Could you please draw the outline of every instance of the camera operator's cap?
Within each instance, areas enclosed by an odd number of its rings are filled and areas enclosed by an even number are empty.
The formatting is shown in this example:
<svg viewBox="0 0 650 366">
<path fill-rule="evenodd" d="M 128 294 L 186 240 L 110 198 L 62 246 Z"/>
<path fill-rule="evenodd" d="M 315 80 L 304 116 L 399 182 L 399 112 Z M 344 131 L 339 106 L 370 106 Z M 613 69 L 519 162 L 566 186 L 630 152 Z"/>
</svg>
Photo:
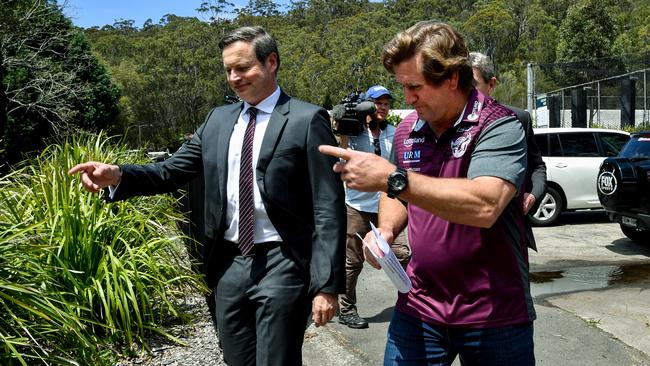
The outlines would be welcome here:
<svg viewBox="0 0 650 366">
<path fill-rule="evenodd" d="M 374 100 L 378 99 L 383 96 L 387 96 L 391 99 L 393 99 L 392 95 L 388 89 L 380 85 L 377 85 L 370 87 L 365 94 L 365 99 L 368 100 Z"/>
</svg>

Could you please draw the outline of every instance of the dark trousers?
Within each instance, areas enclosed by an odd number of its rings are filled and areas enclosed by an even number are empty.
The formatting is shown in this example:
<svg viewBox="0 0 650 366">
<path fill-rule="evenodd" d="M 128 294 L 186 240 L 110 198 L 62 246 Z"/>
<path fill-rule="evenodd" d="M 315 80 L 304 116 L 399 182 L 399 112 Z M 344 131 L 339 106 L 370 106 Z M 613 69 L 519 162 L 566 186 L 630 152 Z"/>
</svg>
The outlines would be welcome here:
<svg viewBox="0 0 650 366">
<path fill-rule="evenodd" d="M 358 279 L 364 265 L 363 242 L 357 237 L 357 233 L 363 237 L 371 230 L 370 222 L 377 226 L 378 214 L 370 212 L 360 211 L 346 205 L 347 215 L 346 258 L 346 292 L 339 297 L 340 315 L 348 315 L 357 312 L 357 301 L 356 290 Z M 409 245 L 406 239 L 404 230 L 394 241 L 391 245 L 391 248 L 402 265 L 405 269 L 409 261 L 411 253 Z"/>
<path fill-rule="evenodd" d="M 253 255 L 244 257 L 231 248 L 234 244 L 228 243 L 224 259 L 224 270 L 217 280 L 215 292 L 216 300 L 216 318 L 220 341 L 226 363 L 231 366 L 246 365 L 302 365 L 302 345 L 311 305 L 307 292 L 308 287 L 307 282 L 308 277 L 286 249 L 279 245 L 256 245 Z"/>
</svg>

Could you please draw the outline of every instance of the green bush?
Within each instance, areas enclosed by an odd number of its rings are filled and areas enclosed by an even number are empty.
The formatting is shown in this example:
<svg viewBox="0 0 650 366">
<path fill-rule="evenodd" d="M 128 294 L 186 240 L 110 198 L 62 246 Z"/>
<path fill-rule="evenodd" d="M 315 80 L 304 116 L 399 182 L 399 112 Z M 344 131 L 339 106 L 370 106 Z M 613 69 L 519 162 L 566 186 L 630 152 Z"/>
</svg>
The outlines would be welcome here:
<svg viewBox="0 0 650 366">
<path fill-rule="evenodd" d="M 387 118 L 386 119 L 388 123 L 394 126 L 396 126 L 400 123 L 402 119 L 399 115 L 395 114 L 389 114 Z"/>
<path fill-rule="evenodd" d="M 44 364 L 109 364 L 112 353 L 128 351 L 134 342 L 143 345 L 146 332 L 156 332 L 169 336 L 161 328 L 161 322 L 168 317 L 184 317 L 177 309 L 178 299 L 189 291 L 205 290 L 199 275 L 192 273 L 177 226 L 182 217 L 176 208 L 177 202 L 171 195 L 135 198 L 118 203 L 104 203 L 99 195 L 89 193 L 82 189 L 79 178 L 67 176 L 68 169 L 78 163 L 89 160 L 132 163 L 142 162 L 141 153 L 126 150 L 124 146 L 110 144 L 108 139 L 101 135 L 77 137 L 61 145 L 51 145 L 37 158 L 0 179 L 0 339 L 0 346 L 5 352 L 0 355 L 0 364 L 34 364 L 38 360 Z"/>
<path fill-rule="evenodd" d="M 631 127 L 633 126 L 627 126 L 623 128 L 623 130 L 630 133 L 637 132 L 646 131 L 650 131 L 650 122 L 645 122 L 638 125 Z"/>
</svg>

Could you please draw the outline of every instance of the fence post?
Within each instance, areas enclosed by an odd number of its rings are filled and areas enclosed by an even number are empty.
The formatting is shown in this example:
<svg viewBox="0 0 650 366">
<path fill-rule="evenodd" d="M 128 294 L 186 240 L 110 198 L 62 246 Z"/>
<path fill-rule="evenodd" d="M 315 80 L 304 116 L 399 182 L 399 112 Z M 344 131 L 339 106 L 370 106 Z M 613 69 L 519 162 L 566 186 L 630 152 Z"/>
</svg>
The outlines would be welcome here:
<svg viewBox="0 0 650 366">
<path fill-rule="evenodd" d="M 636 80 L 632 78 L 621 79 L 621 92 L 620 96 L 621 112 L 621 128 L 630 127 L 635 127 L 635 116 Z"/>
<path fill-rule="evenodd" d="M 571 92 L 571 127 L 587 127 L 586 95 L 585 90 L 581 87 L 577 87 L 579 88 L 574 88 Z"/>
</svg>

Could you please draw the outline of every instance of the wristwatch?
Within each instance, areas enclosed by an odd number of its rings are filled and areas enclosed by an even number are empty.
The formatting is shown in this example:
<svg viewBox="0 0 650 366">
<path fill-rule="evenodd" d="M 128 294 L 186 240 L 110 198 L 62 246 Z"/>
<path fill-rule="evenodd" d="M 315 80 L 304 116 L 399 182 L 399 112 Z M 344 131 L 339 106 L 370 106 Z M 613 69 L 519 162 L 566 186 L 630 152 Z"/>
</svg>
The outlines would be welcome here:
<svg viewBox="0 0 650 366">
<path fill-rule="evenodd" d="M 404 191 L 407 187 L 407 171 L 399 166 L 394 172 L 389 175 L 387 183 L 388 187 L 387 194 L 389 198 L 395 198 Z"/>
</svg>

